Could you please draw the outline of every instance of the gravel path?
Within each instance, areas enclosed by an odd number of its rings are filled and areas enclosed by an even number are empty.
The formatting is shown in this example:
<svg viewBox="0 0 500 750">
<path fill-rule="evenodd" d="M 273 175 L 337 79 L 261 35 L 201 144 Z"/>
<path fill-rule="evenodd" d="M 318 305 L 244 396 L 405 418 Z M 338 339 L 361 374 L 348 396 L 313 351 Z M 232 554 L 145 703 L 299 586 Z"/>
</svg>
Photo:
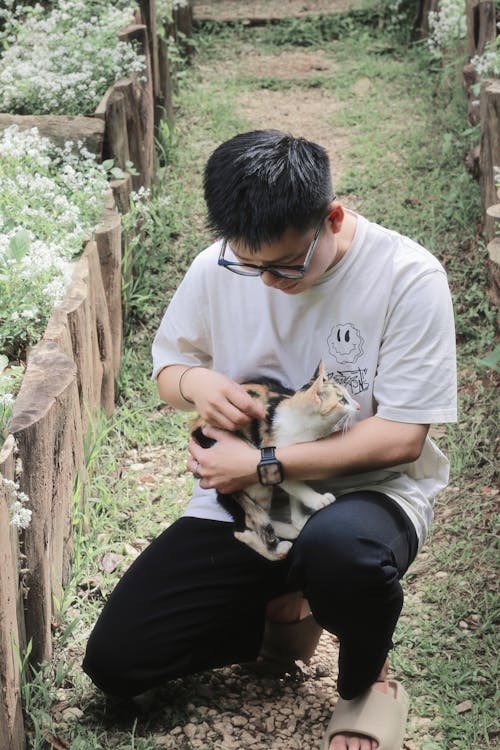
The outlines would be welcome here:
<svg viewBox="0 0 500 750">
<path fill-rule="evenodd" d="M 334 637 L 324 631 L 317 650 L 309 666 L 301 665 L 296 676 L 288 675 L 282 678 L 257 676 L 243 666 L 220 669 L 174 682 L 155 699 L 164 704 L 167 700 L 175 713 L 176 703 L 184 712 L 187 706 L 189 714 L 188 721 L 173 727 L 170 732 L 156 735 L 155 739 L 159 748 L 186 750 L 194 748 L 220 750 L 300 750 L 318 748 L 337 697 L 335 688 L 336 682 L 337 643 Z"/>
</svg>

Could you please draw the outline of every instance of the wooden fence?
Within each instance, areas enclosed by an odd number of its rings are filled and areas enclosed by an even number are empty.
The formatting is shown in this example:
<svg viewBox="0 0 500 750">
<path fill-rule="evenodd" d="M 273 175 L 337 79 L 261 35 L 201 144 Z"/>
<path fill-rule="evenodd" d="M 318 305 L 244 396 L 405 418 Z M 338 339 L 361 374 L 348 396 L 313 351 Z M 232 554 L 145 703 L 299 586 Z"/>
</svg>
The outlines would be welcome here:
<svg viewBox="0 0 500 750">
<path fill-rule="evenodd" d="M 154 130 L 162 118 L 172 119 L 174 78 L 165 37 L 190 33 L 190 5 L 175 10 L 173 22 L 161 34 L 157 34 L 155 0 L 141 0 L 140 9 L 130 26 L 119 35 L 124 39 L 137 40 L 146 59 L 147 76 L 145 82 L 133 77 L 116 82 L 105 94 L 93 117 L 0 115 L 0 131 L 16 122 L 22 129 L 37 126 L 42 134 L 61 144 L 69 140 L 81 140 L 100 160 L 111 159 L 124 170 L 129 159 L 139 173 L 111 182 L 100 223 L 73 270 L 72 283 L 62 303 L 53 313 L 40 342 L 31 353 L 21 388 L 15 403 L 7 437 L 0 449 L 0 473 L 6 479 L 19 482 L 21 490 L 29 496 L 33 520 L 23 533 L 8 524 L 9 488 L 0 481 L 0 749 L 25 750 L 21 694 L 21 672 L 18 656 L 31 641 L 31 663 L 36 665 L 52 656 L 51 631 L 58 619 L 55 604 L 68 577 L 72 554 L 71 526 L 73 493 L 77 477 L 85 482 L 84 439 L 90 420 L 102 406 L 108 415 L 115 410 L 115 379 L 120 366 L 122 346 L 121 267 L 122 257 L 121 214 L 128 210 L 130 191 L 142 185 L 149 188 L 156 178 Z"/>
<path fill-rule="evenodd" d="M 463 86 L 468 99 L 467 118 L 470 125 L 480 125 L 480 142 L 476 149 L 467 158 L 467 167 L 480 179 L 483 232 L 488 245 L 491 286 L 491 295 L 500 312 L 500 240 L 498 236 L 498 223 L 500 219 L 500 195 L 498 183 L 498 170 L 500 166 L 500 79 L 481 80 L 474 66 L 469 63 L 463 68 Z M 485 52 L 488 44 L 494 44 L 498 33 L 499 20 L 495 0 L 466 0 L 467 40 L 467 51 L 470 59 Z M 436 12 L 439 8 L 439 0 L 421 0 L 417 24 L 420 35 L 425 36 L 429 31 L 428 15 L 431 11 Z"/>
<path fill-rule="evenodd" d="M 478 96 L 477 91 L 478 79 L 470 65 L 464 68 L 464 87 L 467 93 L 469 102 L 468 108 L 469 122 L 473 124 L 480 123 L 480 142 L 478 152 L 478 167 L 482 206 L 484 234 L 488 244 L 489 264 L 489 272 L 491 283 L 491 296 L 498 309 L 500 318 L 500 239 L 498 231 L 500 218 L 500 192 L 499 188 L 500 152 L 500 79 L 489 79 L 481 81 Z M 498 32 L 498 22 L 496 6 L 494 0 L 466 0 L 468 53 L 470 57 L 483 54 L 489 44 L 494 44 Z"/>
</svg>

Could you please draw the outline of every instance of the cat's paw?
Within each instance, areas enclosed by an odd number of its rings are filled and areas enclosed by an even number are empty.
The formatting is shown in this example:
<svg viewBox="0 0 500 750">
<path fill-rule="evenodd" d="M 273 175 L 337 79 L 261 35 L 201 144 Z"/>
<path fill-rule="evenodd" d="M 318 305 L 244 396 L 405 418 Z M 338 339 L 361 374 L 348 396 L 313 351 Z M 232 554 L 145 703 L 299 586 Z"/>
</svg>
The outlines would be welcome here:
<svg viewBox="0 0 500 750">
<path fill-rule="evenodd" d="M 318 509 L 326 507 L 332 503 L 336 500 L 336 497 L 331 493 L 328 492 L 321 495 L 319 500 L 318 501 L 317 507 Z"/>
<path fill-rule="evenodd" d="M 281 541 L 277 546 L 275 550 L 275 554 L 277 559 L 283 559 L 286 557 L 292 546 L 292 541 Z"/>
</svg>

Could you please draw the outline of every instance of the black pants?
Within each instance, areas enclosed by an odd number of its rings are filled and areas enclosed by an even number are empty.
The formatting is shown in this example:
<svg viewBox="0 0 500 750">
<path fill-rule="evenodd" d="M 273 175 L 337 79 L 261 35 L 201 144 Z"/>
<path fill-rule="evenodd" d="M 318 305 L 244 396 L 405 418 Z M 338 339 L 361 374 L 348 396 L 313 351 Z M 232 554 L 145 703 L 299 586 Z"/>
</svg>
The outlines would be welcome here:
<svg viewBox="0 0 500 750">
<path fill-rule="evenodd" d="M 271 563 L 233 537 L 232 523 L 182 517 L 164 532 L 138 557 L 114 589 L 90 636 L 83 667 L 96 685 L 106 692 L 118 696 L 132 696 L 172 678 L 257 658 L 262 639 L 268 600 L 288 591 L 302 590 L 318 623 L 340 638 L 338 691 L 347 700 L 363 692 L 375 681 L 392 646 L 392 637 L 404 600 L 399 580 L 416 554 L 417 542 L 414 527 L 401 509 L 383 494 L 364 491 L 343 496 L 311 517 L 285 560 Z"/>
</svg>

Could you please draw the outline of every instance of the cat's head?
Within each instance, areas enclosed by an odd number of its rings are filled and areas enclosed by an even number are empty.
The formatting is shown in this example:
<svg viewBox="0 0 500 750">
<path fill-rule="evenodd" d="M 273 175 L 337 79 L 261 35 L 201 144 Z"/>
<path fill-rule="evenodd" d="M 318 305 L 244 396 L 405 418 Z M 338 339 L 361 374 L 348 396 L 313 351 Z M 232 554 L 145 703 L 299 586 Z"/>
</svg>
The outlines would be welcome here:
<svg viewBox="0 0 500 750">
<path fill-rule="evenodd" d="M 323 360 L 321 360 L 312 380 L 300 390 L 302 404 L 314 413 L 319 415 L 331 424 L 337 425 L 337 429 L 347 427 L 359 409 L 359 405 L 352 397 L 345 387 L 336 382 L 325 370 Z"/>
</svg>

